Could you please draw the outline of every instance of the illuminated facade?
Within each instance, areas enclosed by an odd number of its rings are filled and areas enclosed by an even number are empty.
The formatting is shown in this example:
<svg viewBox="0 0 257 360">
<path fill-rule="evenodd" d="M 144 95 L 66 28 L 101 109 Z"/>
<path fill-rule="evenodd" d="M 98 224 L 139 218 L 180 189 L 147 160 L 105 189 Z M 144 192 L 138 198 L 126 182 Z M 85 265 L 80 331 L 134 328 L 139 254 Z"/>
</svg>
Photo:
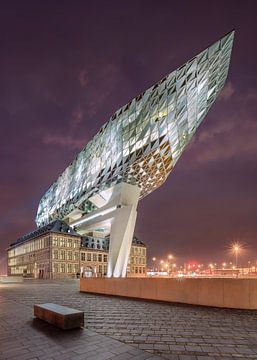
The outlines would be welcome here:
<svg viewBox="0 0 257 360">
<path fill-rule="evenodd" d="M 125 276 L 130 248 L 137 214 L 137 207 L 138 201 L 162 185 L 173 168 L 223 87 L 228 73 L 234 33 L 231 32 L 202 52 L 168 75 L 156 84 L 118 110 L 78 155 L 43 196 L 39 204 L 36 220 L 38 227 L 47 224 L 54 219 L 61 219 L 67 222 L 81 234 L 85 234 L 95 228 L 104 228 L 110 232 L 110 242 L 108 272 L 108 276 Z"/>
<path fill-rule="evenodd" d="M 107 276 L 107 266 L 109 260 L 108 247 L 109 247 L 108 240 L 95 237 L 88 237 L 85 239 L 89 238 L 89 242 L 86 245 L 84 239 L 82 239 L 80 254 L 80 267 L 82 276 L 86 277 L 89 276 L 96 276 L 98 277 Z M 132 242 L 128 263 L 126 271 L 126 276 L 131 277 L 142 277 L 146 276 L 147 258 L 147 251 L 146 247 L 144 243 L 134 236 Z"/>
<path fill-rule="evenodd" d="M 107 275 L 109 239 L 104 237 L 103 232 L 95 232 L 86 237 L 82 237 L 78 234 L 63 221 L 57 220 L 51 223 L 23 236 L 11 245 L 8 250 L 8 275 L 50 279 L 57 279 L 74 278 L 79 274 L 82 276 L 88 276 L 101 277 Z M 134 236 L 132 243 L 127 270 L 127 276 L 145 276 L 146 272 L 146 246 Z"/>
</svg>

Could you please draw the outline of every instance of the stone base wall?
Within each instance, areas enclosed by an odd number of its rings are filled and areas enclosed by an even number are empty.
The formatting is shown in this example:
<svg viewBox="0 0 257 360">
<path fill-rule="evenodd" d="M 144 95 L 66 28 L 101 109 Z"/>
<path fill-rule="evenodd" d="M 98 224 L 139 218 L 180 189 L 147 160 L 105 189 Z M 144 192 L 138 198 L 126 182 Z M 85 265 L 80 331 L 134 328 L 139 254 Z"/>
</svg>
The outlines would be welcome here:
<svg viewBox="0 0 257 360">
<path fill-rule="evenodd" d="M 129 297 L 143 299 L 163 301 L 173 302 L 196 305 L 200 305 L 227 308 L 252 309 L 257 309 L 257 279 L 204 278 L 198 279 L 185 279 L 147 278 L 81 278 L 80 283 L 80 291 L 94 293 L 117 296 Z"/>
</svg>

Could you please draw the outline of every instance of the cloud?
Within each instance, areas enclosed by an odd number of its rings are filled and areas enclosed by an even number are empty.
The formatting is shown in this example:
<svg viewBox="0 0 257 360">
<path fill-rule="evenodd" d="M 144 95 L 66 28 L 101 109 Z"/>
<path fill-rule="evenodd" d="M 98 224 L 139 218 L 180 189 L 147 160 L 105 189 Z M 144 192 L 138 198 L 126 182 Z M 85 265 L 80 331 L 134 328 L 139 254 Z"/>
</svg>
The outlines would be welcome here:
<svg viewBox="0 0 257 360">
<path fill-rule="evenodd" d="M 83 104 L 83 108 L 86 109 L 86 113 L 88 118 L 92 118 L 104 104 L 108 97 L 112 93 L 116 86 L 119 79 L 119 68 L 113 64 L 110 63 L 108 64 L 100 62 L 99 66 L 97 70 L 95 64 L 89 68 L 88 67 L 83 69 L 79 72 L 78 80 L 83 88 L 87 88 L 88 91 L 82 92 L 81 97 L 81 101 Z"/>
<path fill-rule="evenodd" d="M 226 101 L 230 99 L 235 92 L 235 89 L 231 81 L 228 81 L 227 83 L 222 90 L 218 98 L 220 100 Z"/>
<path fill-rule="evenodd" d="M 89 80 L 88 73 L 86 69 L 82 69 L 79 73 L 78 78 L 78 80 L 82 88 L 86 88 L 89 82 Z"/>
<path fill-rule="evenodd" d="M 250 91 L 243 96 L 237 96 L 229 103 L 227 103 L 226 107 L 220 116 L 216 115 L 216 119 L 210 122 L 205 124 L 204 128 L 200 130 L 191 146 L 191 150 L 195 152 L 194 157 L 195 159 L 194 166 L 212 161 L 222 161 L 230 159 L 234 157 L 242 157 L 257 154 L 257 121 L 253 113 L 254 113 L 252 105 L 254 106 L 252 100 L 255 96 Z"/>
<path fill-rule="evenodd" d="M 73 128 L 76 127 L 82 122 L 83 118 L 84 112 L 80 105 L 79 106 L 74 109 L 73 109 L 71 117 L 71 125 Z"/>
<path fill-rule="evenodd" d="M 44 144 L 57 145 L 67 147 L 69 147 L 73 149 L 77 149 L 81 150 L 86 144 L 86 139 L 84 138 L 82 139 L 74 138 L 71 136 L 70 135 L 66 136 L 58 135 L 47 134 L 43 137 L 42 141 Z"/>
</svg>

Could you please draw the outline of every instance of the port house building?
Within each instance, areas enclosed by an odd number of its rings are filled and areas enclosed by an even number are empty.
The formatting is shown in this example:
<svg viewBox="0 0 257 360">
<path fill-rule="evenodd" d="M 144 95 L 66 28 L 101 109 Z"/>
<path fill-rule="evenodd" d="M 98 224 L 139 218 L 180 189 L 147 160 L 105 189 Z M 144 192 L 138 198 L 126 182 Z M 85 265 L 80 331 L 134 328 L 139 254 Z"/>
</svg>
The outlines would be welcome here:
<svg viewBox="0 0 257 360">
<path fill-rule="evenodd" d="M 80 235 L 63 221 L 59 220 L 55 220 L 49 224 L 38 229 L 23 236 L 10 245 L 7 251 L 8 257 L 8 275 L 50 279 L 58 279 L 73 278 L 77 276 L 89 276 L 102 277 L 107 275 L 107 270 L 109 246 L 109 239 L 100 229 L 85 237 Z M 127 270 L 127 276 L 145 276 L 146 272 L 146 247 L 142 241 L 134 237 L 132 243 Z"/>
</svg>

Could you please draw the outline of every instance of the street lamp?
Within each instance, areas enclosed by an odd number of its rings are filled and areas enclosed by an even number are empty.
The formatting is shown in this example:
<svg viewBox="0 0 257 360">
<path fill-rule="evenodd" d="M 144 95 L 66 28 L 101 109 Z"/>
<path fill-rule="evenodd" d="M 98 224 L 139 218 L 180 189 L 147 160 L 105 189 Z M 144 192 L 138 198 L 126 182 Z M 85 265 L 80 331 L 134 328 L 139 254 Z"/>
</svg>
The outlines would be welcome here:
<svg viewBox="0 0 257 360">
<path fill-rule="evenodd" d="M 238 244 L 234 244 L 233 247 L 233 251 L 235 255 L 235 257 L 236 269 L 238 266 L 238 256 L 241 249 L 240 245 Z"/>
<path fill-rule="evenodd" d="M 152 259 L 154 266 L 153 267 L 155 272 L 155 267 L 156 257 L 153 257 Z"/>
</svg>

